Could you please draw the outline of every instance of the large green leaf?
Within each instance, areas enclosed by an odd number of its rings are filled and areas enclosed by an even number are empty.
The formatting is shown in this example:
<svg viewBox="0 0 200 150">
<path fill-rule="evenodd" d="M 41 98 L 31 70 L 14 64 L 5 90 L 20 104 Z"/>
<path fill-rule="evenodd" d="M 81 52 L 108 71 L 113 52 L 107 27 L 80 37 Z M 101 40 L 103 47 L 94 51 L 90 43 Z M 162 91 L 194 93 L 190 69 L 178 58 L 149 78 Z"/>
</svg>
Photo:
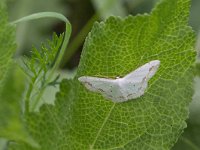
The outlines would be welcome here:
<svg viewBox="0 0 200 150">
<path fill-rule="evenodd" d="M 193 91 L 192 89 L 193 73 L 192 66 L 195 60 L 194 41 L 194 33 L 187 25 L 189 13 L 189 0 L 162 0 L 152 12 L 151 14 L 139 15 L 135 17 L 131 16 L 123 19 L 116 17 L 110 17 L 104 22 L 96 23 L 86 39 L 77 74 L 74 80 L 68 81 L 63 81 L 54 106 L 50 105 L 46 105 L 41 108 L 40 113 L 33 113 L 28 116 L 27 127 L 32 135 L 40 144 L 42 150 L 67 149 L 73 150 L 94 149 L 104 150 L 119 149 L 170 149 L 174 144 L 186 126 L 185 120 L 188 116 L 188 105 L 192 98 Z M 118 76 L 123 76 L 151 60 L 160 60 L 161 64 L 159 69 L 155 76 L 150 80 L 149 85 L 144 95 L 137 99 L 122 103 L 114 103 L 102 97 L 102 95 L 88 91 L 83 85 L 78 82 L 77 78 L 85 75 L 109 78 L 114 78 Z M 20 143 L 12 145 L 11 149 L 33 149 L 28 145 Z"/>
<path fill-rule="evenodd" d="M 17 64 L 14 64 L 12 59 L 13 55 L 15 52 L 16 44 L 14 43 L 15 39 L 15 28 L 8 23 L 7 18 L 6 10 L 4 5 L 0 3 L 0 58 L 0 137 L 3 137 L 9 140 L 21 141 L 26 142 L 32 145 L 33 146 L 37 146 L 37 145 L 28 134 L 25 129 L 23 125 L 23 122 L 21 117 L 22 111 L 20 102 L 21 103 L 24 87 L 22 80 L 23 76 L 19 72 L 19 68 L 13 67 Z M 1 142 L 5 143 L 5 140 Z"/>
<path fill-rule="evenodd" d="M 188 126 L 187 127 L 184 131 L 183 135 L 181 136 L 176 144 L 173 148 L 173 150 L 180 150 L 184 149 L 189 150 L 199 150 L 200 146 L 200 122 L 199 118 L 200 114 L 200 95 L 199 91 L 200 87 L 200 78 L 198 77 L 196 77 L 194 81 L 195 83 L 195 94 L 194 94 L 192 103 L 190 105 L 190 114 L 188 122 Z"/>
<path fill-rule="evenodd" d="M 9 139 L 7 140 L 22 141 L 28 143 L 33 146 L 38 147 L 38 145 L 29 135 L 26 130 L 24 126 L 24 121 L 22 113 L 22 100 L 24 88 L 23 79 L 24 75 L 23 77 L 21 70 L 18 69 L 20 68 L 12 67 L 11 67 L 8 72 L 5 80 L 5 84 L 1 94 L 0 97 L 0 103 L 1 101 L 0 110 L 0 137 L 3 137 Z"/>
<path fill-rule="evenodd" d="M 198 123 L 190 123 L 189 121 L 187 129 L 184 132 L 183 136 L 181 136 L 179 140 L 175 146 L 174 145 L 173 150 L 199 150 L 200 146 L 199 141 L 200 143 L 200 136 L 199 138 L 200 132 L 200 124 Z"/>
<path fill-rule="evenodd" d="M 8 24 L 7 19 L 7 15 L 4 4 L 2 1 L 0 4 L 0 38 L 0 94 L 2 89 L 2 88 L 4 85 L 4 80 L 6 76 L 7 70 L 8 72 L 9 65 L 11 61 L 11 57 L 12 57 L 16 47 L 14 43 L 14 35 L 15 31 L 13 27 L 12 26 Z"/>
<path fill-rule="evenodd" d="M 184 149 L 193 150 L 199 150 L 200 146 L 200 118 L 199 120 L 200 112 L 200 76 L 199 78 L 200 72 L 200 64 L 199 66 L 200 59 L 199 55 L 200 45 L 200 36 L 198 36 L 197 41 L 196 48 L 197 52 L 196 65 L 195 72 L 197 76 L 195 77 L 194 82 L 194 89 L 195 91 L 193 96 L 193 100 L 191 104 L 190 103 L 190 107 L 189 112 L 190 110 L 189 118 L 187 121 L 188 125 L 181 137 L 180 137 L 178 141 L 173 148 L 173 150 L 180 150 Z"/>
</svg>

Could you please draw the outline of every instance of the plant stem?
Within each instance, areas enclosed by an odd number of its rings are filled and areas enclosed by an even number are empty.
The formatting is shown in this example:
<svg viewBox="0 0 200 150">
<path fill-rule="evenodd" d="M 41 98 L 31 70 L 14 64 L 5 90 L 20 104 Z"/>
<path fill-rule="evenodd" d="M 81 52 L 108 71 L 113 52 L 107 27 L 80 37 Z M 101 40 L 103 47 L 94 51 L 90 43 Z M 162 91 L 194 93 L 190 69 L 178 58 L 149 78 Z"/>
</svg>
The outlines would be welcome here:
<svg viewBox="0 0 200 150">
<path fill-rule="evenodd" d="M 45 89 L 50 81 L 51 81 L 53 75 L 55 71 L 55 70 L 59 68 L 59 64 L 60 64 L 62 59 L 65 52 L 65 50 L 69 41 L 69 40 L 71 33 L 71 24 L 67 24 L 66 22 L 66 30 L 62 45 L 62 46 L 60 50 L 59 54 L 54 65 L 51 70 L 49 75 L 44 85 L 40 90 L 40 92 L 37 97 L 35 102 L 33 104 L 30 110 L 33 111 L 36 109 L 37 105 L 43 94 L 45 90 Z"/>
<path fill-rule="evenodd" d="M 53 67 L 51 69 L 49 75 L 46 80 L 44 85 L 41 87 L 40 92 L 37 97 L 30 109 L 29 107 L 30 103 L 30 99 L 31 93 L 33 90 L 33 84 L 30 85 L 26 95 L 25 104 L 25 112 L 34 111 L 36 107 L 44 92 L 47 85 L 50 81 L 55 71 L 59 66 L 59 64 L 60 64 L 69 40 L 71 33 L 71 25 L 67 18 L 61 14 L 53 12 L 39 12 L 41 13 L 36 13 L 22 18 L 13 22 L 12 23 L 12 24 L 16 24 L 21 22 L 33 20 L 37 19 L 50 17 L 52 18 L 56 18 L 61 20 L 65 22 L 66 24 L 66 29 L 62 45 L 57 55 L 56 60 Z M 34 83 L 36 79 L 34 79 L 33 82 Z"/>
<path fill-rule="evenodd" d="M 30 104 L 29 106 L 30 102 L 31 93 L 32 91 L 34 86 L 33 85 L 35 84 L 36 78 L 33 78 L 31 83 L 28 88 L 25 99 L 25 113 L 24 111 L 25 114 L 30 111 L 29 110 Z"/>
</svg>

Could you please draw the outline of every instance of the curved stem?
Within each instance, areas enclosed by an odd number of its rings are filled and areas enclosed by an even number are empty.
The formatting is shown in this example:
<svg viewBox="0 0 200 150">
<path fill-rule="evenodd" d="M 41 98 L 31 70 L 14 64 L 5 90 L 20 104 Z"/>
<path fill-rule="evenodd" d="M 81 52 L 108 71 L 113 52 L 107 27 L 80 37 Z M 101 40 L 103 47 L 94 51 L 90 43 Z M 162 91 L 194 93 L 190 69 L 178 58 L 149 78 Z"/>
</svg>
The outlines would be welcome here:
<svg viewBox="0 0 200 150">
<path fill-rule="evenodd" d="M 63 56 L 65 52 L 65 50 L 69 41 L 69 39 L 71 34 L 72 28 L 71 30 L 71 25 L 67 18 L 63 15 L 55 12 L 39 12 L 41 13 L 37 13 L 24 17 L 13 22 L 12 23 L 12 24 L 16 24 L 22 22 L 38 19 L 43 18 L 55 18 L 60 19 L 60 20 L 65 22 L 66 24 L 66 29 L 62 45 L 59 51 L 58 51 L 56 59 L 54 64 L 50 71 L 49 76 L 48 76 L 46 81 L 44 85 L 41 89 L 40 92 L 37 97 L 35 102 L 33 104 L 31 108 L 32 109 L 26 108 L 24 109 L 27 111 L 34 111 L 36 107 L 44 92 L 46 86 L 51 79 L 53 75 L 53 74 L 58 67 L 61 62 Z M 34 86 L 30 86 L 28 91 L 27 93 L 28 95 L 26 96 L 25 103 L 29 105 L 25 105 L 25 107 L 29 107 L 30 101 L 30 97 L 31 91 L 32 91 Z M 27 98 L 28 96 L 28 100 Z"/>
<path fill-rule="evenodd" d="M 51 18 L 55 18 L 59 19 L 63 21 L 67 24 L 70 24 L 71 27 L 71 25 L 68 20 L 64 15 L 54 12 L 41 12 L 39 13 L 35 13 L 28 16 L 23 17 L 15 21 L 11 22 L 11 24 L 16 24 L 22 22 L 33 20 L 44 18 L 48 18 L 47 17 Z"/>
</svg>

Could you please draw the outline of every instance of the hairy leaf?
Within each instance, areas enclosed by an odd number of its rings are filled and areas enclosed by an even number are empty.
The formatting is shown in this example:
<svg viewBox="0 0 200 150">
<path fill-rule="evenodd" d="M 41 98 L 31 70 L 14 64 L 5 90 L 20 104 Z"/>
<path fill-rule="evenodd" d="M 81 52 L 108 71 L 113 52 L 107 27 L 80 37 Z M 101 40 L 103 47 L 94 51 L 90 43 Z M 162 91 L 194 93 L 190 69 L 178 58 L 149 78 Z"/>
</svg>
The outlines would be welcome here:
<svg viewBox="0 0 200 150">
<path fill-rule="evenodd" d="M 195 94 L 194 94 L 192 103 L 190 105 L 190 114 L 188 122 L 188 126 L 187 127 L 184 131 L 183 135 L 181 136 L 176 144 L 173 148 L 173 150 L 180 150 L 184 149 L 193 150 L 198 150 L 200 147 L 200 120 L 198 119 L 200 115 L 200 95 L 199 91 L 200 87 L 200 78 L 198 77 L 196 77 L 194 81 L 195 81 Z"/>
<path fill-rule="evenodd" d="M 8 24 L 7 19 L 7 14 L 4 6 L 2 1 L 2 4 L 0 3 L 0 37 L 0 71 L 0 94 L 2 89 L 2 88 L 4 85 L 4 79 L 8 70 L 11 60 L 12 57 L 15 51 L 16 46 L 15 45 L 14 40 L 15 28 Z"/>
<path fill-rule="evenodd" d="M 0 96 L 1 105 L 0 106 L 0 137 L 2 137 L 6 138 L 11 141 L 25 142 L 35 147 L 38 147 L 38 144 L 31 138 L 26 130 L 24 125 L 25 121 L 23 118 L 22 107 L 22 100 L 24 88 L 23 79 L 24 76 L 22 74 L 19 70 L 19 68 L 17 68 L 11 67 L 7 74 L 5 81 L 5 84 L 1 95 Z"/>
<path fill-rule="evenodd" d="M 15 51 L 16 46 L 14 42 L 14 37 L 15 31 L 14 27 L 9 24 L 7 20 L 7 16 L 6 11 L 4 6 L 0 5 L 0 60 L 0 113 L 0 137 L 3 137 L 9 140 L 21 141 L 26 142 L 33 146 L 37 146 L 37 144 L 32 140 L 34 139 L 30 138 L 23 125 L 22 114 L 21 103 L 24 86 L 21 79 L 23 78 L 16 67 L 13 66 L 17 65 L 13 63 L 12 57 Z"/>
<path fill-rule="evenodd" d="M 199 145 L 200 139 L 199 137 L 200 133 L 200 124 L 198 123 L 192 123 L 188 122 L 188 126 L 186 130 L 184 132 L 183 136 L 181 136 L 179 140 L 175 146 L 174 145 L 173 150 L 199 150 L 200 144 Z"/>
</svg>

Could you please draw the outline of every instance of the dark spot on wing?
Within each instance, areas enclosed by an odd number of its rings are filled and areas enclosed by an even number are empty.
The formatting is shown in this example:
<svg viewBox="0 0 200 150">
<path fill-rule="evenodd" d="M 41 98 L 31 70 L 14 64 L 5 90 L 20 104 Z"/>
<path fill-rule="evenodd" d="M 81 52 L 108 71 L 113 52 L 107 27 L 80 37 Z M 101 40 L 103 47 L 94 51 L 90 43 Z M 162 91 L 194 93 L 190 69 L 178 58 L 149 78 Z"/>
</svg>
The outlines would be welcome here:
<svg viewBox="0 0 200 150">
<path fill-rule="evenodd" d="M 143 86 L 141 86 L 138 88 L 138 92 L 140 92 L 142 90 Z"/>
<path fill-rule="evenodd" d="M 129 97 L 134 94 L 130 94 L 126 96 Z"/>
<path fill-rule="evenodd" d="M 153 65 L 150 69 L 149 67 L 149 72 L 151 72 L 154 67 Z"/>
<path fill-rule="evenodd" d="M 98 91 L 102 92 L 106 92 L 104 90 L 99 88 Z"/>
<path fill-rule="evenodd" d="M 93 87 L 91 83 L 85 81 L 84 83 L 90 86 L 91 87 Z"/>
<path fill-rule="evenodd" d="M 106 95 L 110 98 L 113 98 L 113 96 L 111 95 Z"/>
<path fill-rule="evenodd" d="M 145 76 L 142 80 L 142 83 L 145 82 L 146 78 Z"/>
</svg>

